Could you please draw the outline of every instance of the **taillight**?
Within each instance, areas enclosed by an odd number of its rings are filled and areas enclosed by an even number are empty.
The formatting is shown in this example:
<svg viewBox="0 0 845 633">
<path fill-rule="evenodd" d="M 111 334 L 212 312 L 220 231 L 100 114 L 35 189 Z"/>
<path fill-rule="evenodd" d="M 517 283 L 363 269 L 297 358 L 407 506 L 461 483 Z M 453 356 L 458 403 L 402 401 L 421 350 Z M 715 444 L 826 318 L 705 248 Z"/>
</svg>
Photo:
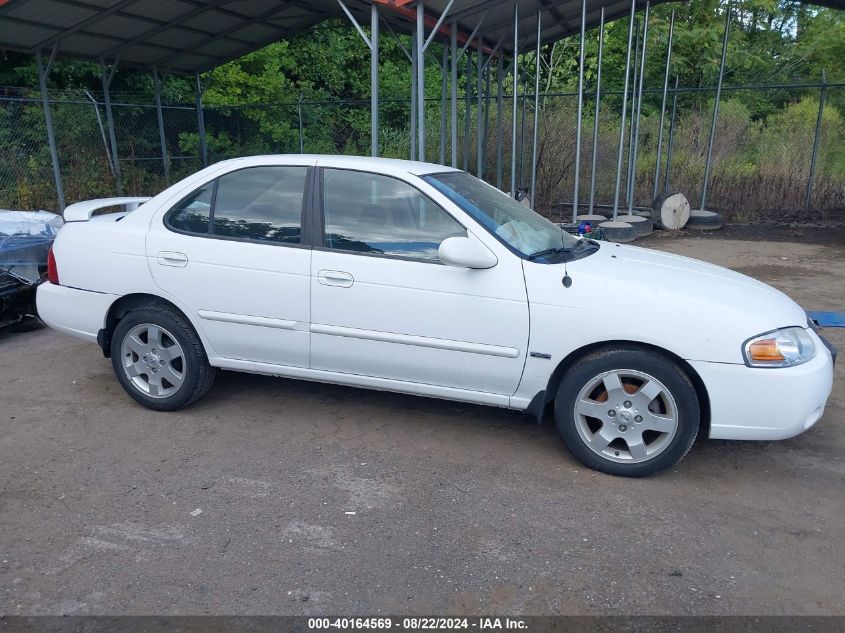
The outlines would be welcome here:
<svg viewBox="0 0 845 633">
<path fill-rule="evenodd" d="M 56 285 L 60 285 L 58 270 L 52 246 L 48 249 L 47 266 L 47 278 L 49 282 Z"/>
</svg>

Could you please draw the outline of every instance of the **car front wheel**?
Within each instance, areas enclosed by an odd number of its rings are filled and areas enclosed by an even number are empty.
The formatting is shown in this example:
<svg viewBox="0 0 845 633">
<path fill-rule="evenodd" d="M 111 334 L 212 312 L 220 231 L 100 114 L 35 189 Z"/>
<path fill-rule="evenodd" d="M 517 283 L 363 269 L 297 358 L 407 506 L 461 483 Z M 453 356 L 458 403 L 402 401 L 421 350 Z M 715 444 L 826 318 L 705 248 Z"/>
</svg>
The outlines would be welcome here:
<svg viewBox="0 0 845 633">
<path fill-rule="evenodd" d="M 120 383 L 131 397 L 144 406 L 156 410 L 169 411 L 183 408 L 203 395 L 212 385 L 215 370 L 209 364 L 202 343 L 190 324 L 177 312 L 164 306 L 152 306 L 131 312 L 119 321 L 113 333 L 111 343 L 111 355 L 114 371 Z"/>
<path fill-rule="evenodd" d="M 613 475 L 639 477 L 650 475 L 670 468 L 686 455 L 697 436 L 700 420 L 700 406 L 695 388 L 684 370 L 668 357 L 636 348 L 603 349 L 585 356 L 572 365 L 564 375 L 557 392 L 555 402 L 556 424 L 565 444 L 577 459 L 589 467 Z"/>
</svg>

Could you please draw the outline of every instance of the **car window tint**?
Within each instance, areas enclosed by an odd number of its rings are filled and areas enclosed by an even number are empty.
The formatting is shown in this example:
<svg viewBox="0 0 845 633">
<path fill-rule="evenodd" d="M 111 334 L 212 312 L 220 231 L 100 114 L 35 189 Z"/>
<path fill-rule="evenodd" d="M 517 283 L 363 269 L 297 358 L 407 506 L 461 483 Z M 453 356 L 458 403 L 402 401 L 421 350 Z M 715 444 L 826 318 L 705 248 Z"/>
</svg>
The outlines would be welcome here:
<svg viewBox="0 0 845 633">
<path fill-rule="evenodd" d="M 166 222 L 171 228 L 185 232 L 207 234 L 209 227 L 209 220 L 213 189 L 213 182 L 210 182 L 190 194 L 169 211 L 166 217 Z"/>
<path fill-rule="evenodd" d="M 248 168 L 229 173 L 219 178 L 213 217 L 213 235 L 220 236 L 288 243 L 300 243 L 301 221 L 307 167 L 272 166 Z"/>
<path fill-rule="evenodd" d="M 437 261 L 439 244 L 448 237 L 467 235 L 463 227 L 441 208 L 414 187 L 397 179 L 386 176 L 346 170 L 325 169 L 323 179 L 323 202 L 325 217 L 326 247 L 368 253 L 411 257 Z"/>
</svg>

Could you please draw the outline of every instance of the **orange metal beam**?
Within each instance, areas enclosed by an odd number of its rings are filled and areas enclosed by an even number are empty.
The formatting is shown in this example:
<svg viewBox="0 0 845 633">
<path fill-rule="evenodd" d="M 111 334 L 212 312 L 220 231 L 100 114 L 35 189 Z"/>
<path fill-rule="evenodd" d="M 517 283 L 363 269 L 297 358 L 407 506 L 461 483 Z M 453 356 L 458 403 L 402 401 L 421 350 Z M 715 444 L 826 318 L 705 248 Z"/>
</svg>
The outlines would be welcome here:
<svg viewBox="0 0 845 633">
<path fill-rule="evenodd" d="M 413 23 L 416 19 L 416 10 L 407 7 L 417 1 L 415 0 L 370 0 L 373 2 L 388 9 L 394 14 L 399 17 L 404 18 Z M 434 29 L 437 24 L 438 18 L 427 13 L 424 15 L 424 24 L 429 29 Z M 445 23 L 439 27 L 438 32 L 445 38 L 451 37 L 451 30 L 455 25 L 454 23 L 448 24 Z M 478 38 L 475 38 L 473 43 L 469 44 L 471 48 L 483 50 L 485 54 L 492 54 L 493 49 L 485 45 L 478 46 Z M 459 45 L 466 44 L 469 34 L 459 30 L 457 37 Z"/>
</svg>

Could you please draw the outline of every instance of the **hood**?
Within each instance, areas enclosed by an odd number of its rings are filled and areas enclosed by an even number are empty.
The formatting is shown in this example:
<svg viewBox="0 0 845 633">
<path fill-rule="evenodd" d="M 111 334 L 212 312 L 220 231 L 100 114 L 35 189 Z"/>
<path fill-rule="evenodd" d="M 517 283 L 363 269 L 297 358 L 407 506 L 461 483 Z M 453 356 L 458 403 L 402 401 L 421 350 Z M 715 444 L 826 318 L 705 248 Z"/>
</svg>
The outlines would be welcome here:
<svg viewBox="0 0 845 633">
<path fill-rule="evenodd" d="M 594 255 L 569 263 L 566 269 L 573 283 L 570 288 L 563 287 L 564 264 L 547 265 L 525 261 L 524 265 L 529 301 L 534 305 L 561 308 L 572 326 L 596 333 L 595 342 L 602 340 L 634 340 L 663 347 L 688 360 L 742 363 L 741 345 L 748 338 L 782 327 L 807 325 L 806 313 L 785 294 L 748 276 L 717 266 L 689 258 L 637 247 L 604 242 Z"/>
</svg>

